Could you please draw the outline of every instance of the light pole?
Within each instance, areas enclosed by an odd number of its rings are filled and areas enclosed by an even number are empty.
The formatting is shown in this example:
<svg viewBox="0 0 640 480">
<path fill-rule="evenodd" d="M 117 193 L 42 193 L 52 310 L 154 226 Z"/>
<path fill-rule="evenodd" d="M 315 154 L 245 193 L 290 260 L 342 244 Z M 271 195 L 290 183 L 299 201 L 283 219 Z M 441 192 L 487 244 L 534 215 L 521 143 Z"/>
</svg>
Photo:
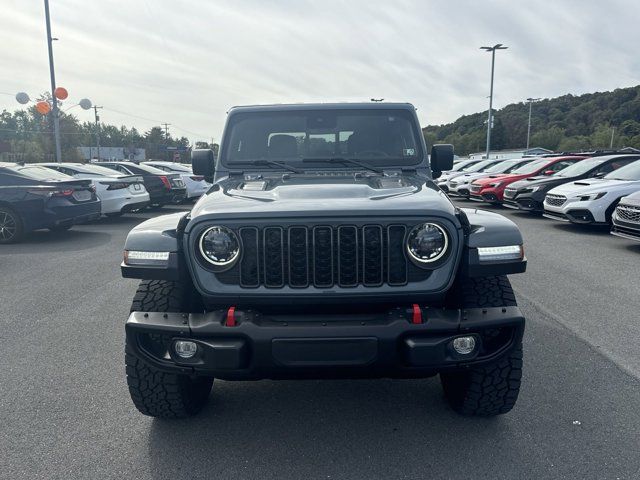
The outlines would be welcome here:
<svg viewBox="0 0 640 480">
<path fill-rule="evenodd" d="M 507 49 L 507 47 L 502 44 L 497 44 L 492 47 L 481 47 L 479 48 L 486 51 L 492 53 L 491 72 L 490 94 L 489 98 L 490 98 L 488 115 L 487 128 L 486 158 L 489 159 L 490 147 L 491 136 L 492 120 L 492 110 L 493 90 L 494 76 L 495 54 L 496 50 Z"/>
<path fill-rule="evenodd" d="M 47 37 L 47 38 L 51 85 L 52 105 L 52 109 L 56 154 L 56 162 L 62 162 L 61 153 L 61 149 L 59 125 L 59 110 L 56 95 L 55 93 L 56 89 L 55 77 L 52 42 L 56 39 L 51 36 L 51 30 L 49 8 L 49 0 L 44 0 Z"/>
<path fill-rule="evenodd" d="M 526 151 L 528 151 L 529 150 L 530 140 L 531 122 L 532 108 L 532 103 L 540 100 L 540 98 L 526 98 L 529 103 L 528 125 L 527 134 Z"/>
<path fill-rule="evenodd" d="M 99 122 L 100 118 L 98 114 L 98 109 L 102 109 L 104 107 L 100 106 L 95 106 L 95 104 L 92 108 L 94 109 L 95 121 L 96 133 L 97 153 L 98 161 L 102 160 L 101 159 L 100 150 L 100 126 Z"/>
</svg>

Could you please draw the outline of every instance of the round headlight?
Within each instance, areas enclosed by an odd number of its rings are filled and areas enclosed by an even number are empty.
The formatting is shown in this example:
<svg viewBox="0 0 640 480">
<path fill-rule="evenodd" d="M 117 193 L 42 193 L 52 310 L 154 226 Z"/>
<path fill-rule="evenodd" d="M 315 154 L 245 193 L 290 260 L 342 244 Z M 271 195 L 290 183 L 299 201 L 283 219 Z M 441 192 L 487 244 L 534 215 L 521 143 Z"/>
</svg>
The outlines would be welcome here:
<svg viewBox="0 0 640 480">
<path fill-rule="evenodd" d="M 203 257 L 209 262 L 217 266 L 223 266 L 228 265 L 235 261 L 239 255 L 240 249 L 239 241 L 235 233 L 228 228 L 221 226 L 214 226 L 209 228 L 201 235 L 200 242 L 200 251 Z"/>
<path fill-rule="evenodd" d="M 445 255 L 448 245 L 448 237 L 446 231 L 441 226 L 431 223 L 425 223 L 415 226 L 410 232 L 407 241 L 407 250 L 410 256 L 416 261 L 420 263 L 431 263 L 437 261 Z"/>
</svg>

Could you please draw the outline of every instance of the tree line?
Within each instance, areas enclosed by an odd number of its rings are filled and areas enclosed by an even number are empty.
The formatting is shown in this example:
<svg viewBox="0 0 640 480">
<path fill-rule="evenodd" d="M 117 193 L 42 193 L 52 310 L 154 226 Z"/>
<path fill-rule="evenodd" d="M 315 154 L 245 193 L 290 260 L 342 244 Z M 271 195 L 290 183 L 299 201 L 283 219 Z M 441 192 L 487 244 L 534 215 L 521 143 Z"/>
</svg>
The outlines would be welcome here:
<svg viewBox="0 0 640 480">
<path fill-rule="evenodd" d="M 11 112 L 4 110 L 0 113 L 0 153 L 0 160 L 9 160 L 31 162 L 53 161 L 55 148 L 51 115 L 41 115 L 33 106 Z M 183 136 L 175 138 L 168 134 L 159 126 L 155 126 L 143 133 L 134 127 L 118 126 L 102 123 L 99 124 L 100 147 L 124 147 L 132 151 L 145 148 L 146 158 L 168 158 L 166 147 L 189 147 L 189 140 Z M 77 147 L 84 146 L 96 146 L 97 138 L 97 127 L 95 122 L 81 122 L 71 113 L 65 113 L 62 108 L 60 112 L 60 135 L 63 161 L 81 161 L 82 157 Z M 197 142 L 195 148 L 214 148 L 205 142 Z M 41 99 L 48 98 L 44 94 Z"/>
<path fill-rule="evenodd" d="M 533 104 L 532 113 L 530 147 L 541 147 L 556 151 L 578 151 L 610 148 L 613 134 L 613 148 L 633 147 L 640 148 L 640 86 L 622 88 L 609 92 L 601 92 L 576 96 L 570 94 L 550 99 L 544 99 Z M 486 123 L 487 111 L 463 116 L 452 123 L 440 125 L 429 125 L 422 130 L 428 145 L 435 143 L 453 143 L 458 156 L 483 151 L 486 147 Z M 495 150 L 525 148 L 526 144 L 529 107 L 528 102 L 509 104 L 502 109 L 494 111 L 494 126 L 492 130 L 491 149 Z"/>
</svg>

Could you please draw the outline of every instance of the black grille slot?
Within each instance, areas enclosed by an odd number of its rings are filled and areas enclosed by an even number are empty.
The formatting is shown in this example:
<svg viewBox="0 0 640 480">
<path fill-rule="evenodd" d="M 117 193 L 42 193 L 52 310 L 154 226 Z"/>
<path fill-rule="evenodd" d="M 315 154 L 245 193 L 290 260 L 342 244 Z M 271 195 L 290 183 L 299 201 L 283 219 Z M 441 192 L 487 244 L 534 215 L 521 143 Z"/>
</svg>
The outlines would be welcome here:
<svg viewBox="0 0 640 480">
<path fill-rule="evenodd" d="M 357 286 L 359 277 L 358 246 L 358 234 L 356 226 L 342 226 L 338 228 L 338 241 L 337 245 L 338 253 L 338 284 L 343 287 L 350 287 Z"/>
<path fill-rule="evenodd" d="M 407 260 L 404 252 L 405 248 L 405 241 L 406 227 L 402 225 L 393 225 L 388 227 L 387 233 L 388 235 L 388 283 L 391 285 L 403 285 L 407 283 Z"/>
<path fill-rule="evenodd" d="M 384 285 L 399 286 L 423 280 L 429 276 L 429 271 L 416 267 L 409 261 L 405 251 L 405 239 L 409 227 L 397 224 L 385 225 L 344 225 L 334 226 L 324 225 L 309 227 L 302 225 L 281 226 L 240 227 L 237 231 L 242 244 L 242 256 L 238 264 L 227 271 L 214 273 L 223 284 L 238 284 L 244 288 L 256 288 L 262 286 L 269 288 L 305 288 L 312 285 L 318 288 L 354 288 L 359 286 L 376 287 Z"/>
<path fill-rule="evenodd" d="M 289 285 L 292 287 L 307 287 L 309 283 L 309 248 L 308 231 L 306 227 L 291 227 L 288 233 L 289 255 Z"/>
<path fill-rule="evenodd" d="M 240 265 L 240 285 L 244 287 L 258 287 L 260 283 L 258 260 L 258 253 L 259 249 L 258 242 L 258 229 L 254 227 L 247 227 L 240 229 L 240 236 L 243 248 L 242 259 Z"/>
<path fill-rule="evenodd" d="M 329 287 L 333 286 L 333 231 L 331 227 L 315 227 L 313 230 L 313 266 L 314 284 L 318 287 Z"/>
<path fill-rule="evenodd" d="M 264 245 L 264 277 L 265 286 L 272 287 L 282 287 L 284 284 L 284 254 L 283 231 L 281 227 L 269 227 L 264 229 L 263 237 Z"/>
<path fill-rule="evenodd" d="M 383 272 L 383 243 L 382 228 L 379 226 L 365 226 L 362 231 L 363 241 L 363 247 L 362 251 L 363 257 L 363 282 L 365 286 L 378 286 L 382 284 Z"/>
</svg>

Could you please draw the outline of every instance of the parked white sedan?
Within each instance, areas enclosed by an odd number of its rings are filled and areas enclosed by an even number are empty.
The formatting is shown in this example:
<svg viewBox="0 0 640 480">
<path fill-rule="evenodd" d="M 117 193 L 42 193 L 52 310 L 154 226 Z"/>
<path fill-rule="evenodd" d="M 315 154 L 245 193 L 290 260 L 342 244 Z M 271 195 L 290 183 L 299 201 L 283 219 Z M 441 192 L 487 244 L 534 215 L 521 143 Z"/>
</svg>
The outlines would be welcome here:
<svg viewBox="0 0 640 480">
<path fill-rule="evenodd" d="M 640 191 L 640 159 L 611 172 L 602 178 L 586 179 L 564 184 L 550 190 L 545 197 L 544 204 L 544 216 L 548 218 L 582 224 L 610 224 L 612 215 L 618 203 L 622 197 Z"/>
<path fill-rule="evenodd" d="M 142 177 L 123 175 L 111 169 L 93 164 L 87 164 L 62 162 L 60 163 L 50 163 L 38 164 L 77 178 L 91 180 L 96 189 L 96 194 L 101 201 L 101 214 L 109 216 L 117 216 L 127 212 L 139 210 L 149 205 L 150 197 L 144 186 Z"/>
<path fill-rule="evenodd" d="M 153 160 L 143 162 L 143 163 L 165 171 L 167 172 L 180 174 L 183 181 L 186 187 L 186 193 L 187 199 L 191 199 L 198 198 L 208 191 L 212 184 L 205 181 L 204 176 L 194 175 L 191 166 L 183 164 L 165 161 Z"/>
</svg>

